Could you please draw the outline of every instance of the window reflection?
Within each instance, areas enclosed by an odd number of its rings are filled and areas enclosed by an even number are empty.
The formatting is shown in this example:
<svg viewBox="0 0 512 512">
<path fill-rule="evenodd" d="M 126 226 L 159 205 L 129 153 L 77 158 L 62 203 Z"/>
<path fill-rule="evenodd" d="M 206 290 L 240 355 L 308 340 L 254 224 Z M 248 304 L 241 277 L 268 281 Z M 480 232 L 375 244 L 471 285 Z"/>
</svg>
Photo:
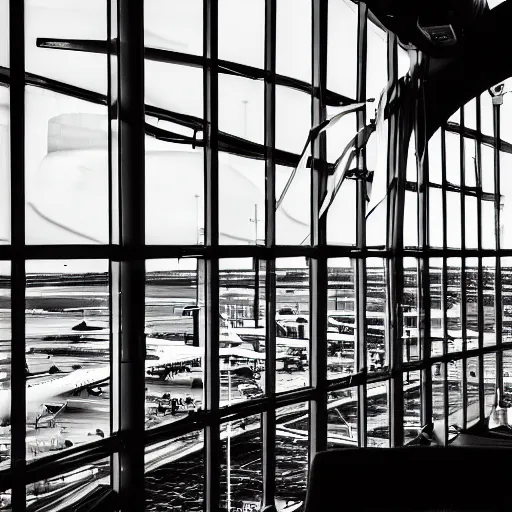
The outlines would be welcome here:
<svg viewBox="0 0 512 512">
<path fill-rule="evenodd" d="M 108 130 L 107 107 L 97 105 L 34 87 L 27 87 L 26 92 L 25 155 L 26 203 L 26 239 L 28 244 L 91 244 L 108 243 L 109 227 L 108 202 Z"/>
<path fill-rule="evenodd" d="M 419 432 L 423 426 L 421 423 L 421 379 L 420 372 L 416 371 L 417 372 L 407 372 L 404 376 L 403 392 L 404 394 L 404 444 L 406 444 L 414 439 L 418 436 Z"/>
<path fill-rule="evenodd" d="M 178 510 L 181 508 L 191 512 L 202 512 L 204 496 L 204 435 L 202 430 L 189 433 L 182 436 L 146 447 L 145 452 L 145 469 L 146 473 L 144 483 L 146 510 L 161 510 L 163 506 Z"/>
<path fill-rule="evenodd" d="M 110 459 L 106 458 L 63 474 L 41 480 L 27 486 L 26 495 L 26 512 L 33 512 L 45 510 L 50 502 L 53 510 L 76 510 L 80 508 L 88 509 L 98 503 L 98 499 L 110 486 Z M 99 506 L 109 506 L 100 501 Z"/>
<path fill-rule="evenodd" d="M 357 388 L 349 388 L 329 393 L 327 403 L 328 416 L 327 423 L 327 445 L 329 449 L 334 449 L 348 446 L 353 447 L 358 447 L 357 422 L 358 401 Z"/>
<path fill-rule="evenodd" d="M 300 403 L 281 408 L 276 411 L 276 501 L 276 507 L 278 511 L 286 511 L 288 506 L 293 510 L 301 505 L 305 499 L 308 474 L 308 458 L 309 403 Z"/>
<path fill-rule="evenodd" d="M 220 478 L 221 490 L 220 509 L 228 511 L 237 510 L 260 510 L 263 489 L 262 474 L 262 444 L 260 415 L 255 415 L 236 421 L 221 425 L 221 457 Z"/>
<path fill-rule="evenodd" d="M 385 381 L 366 385 L 367 399 L 367 446 L 382 447 L 389 447 L 389 410 L 388 397 L 389 381 Z"/>
</svg>

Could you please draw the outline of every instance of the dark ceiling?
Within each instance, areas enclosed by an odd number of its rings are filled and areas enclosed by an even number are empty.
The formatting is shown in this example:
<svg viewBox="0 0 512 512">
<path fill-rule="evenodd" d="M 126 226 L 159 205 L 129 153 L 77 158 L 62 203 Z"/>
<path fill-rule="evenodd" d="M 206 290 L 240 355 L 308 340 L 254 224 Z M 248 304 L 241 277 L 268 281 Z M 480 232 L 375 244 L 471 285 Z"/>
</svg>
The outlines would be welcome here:
<svg viewBox="0 0 512 512">
<path fill-rule="evenodd" d="M 367 0 L 367 4 L 373 14 L 383 26 L 397 35 L 402 45 L 415 46 L 429 56 L 429 65 L 427 73 L 425 88 L 427 119 L 427 131 L 429 137 L 461 106 L 495 84 L 512 76 L 512 0 L 507 0 L 490 11 L 485 0 Z M 439 25 L 451 25 L 456 36 L 456 42 L 450 46 L 434 45 L 418 26 Z"/>
</svg>

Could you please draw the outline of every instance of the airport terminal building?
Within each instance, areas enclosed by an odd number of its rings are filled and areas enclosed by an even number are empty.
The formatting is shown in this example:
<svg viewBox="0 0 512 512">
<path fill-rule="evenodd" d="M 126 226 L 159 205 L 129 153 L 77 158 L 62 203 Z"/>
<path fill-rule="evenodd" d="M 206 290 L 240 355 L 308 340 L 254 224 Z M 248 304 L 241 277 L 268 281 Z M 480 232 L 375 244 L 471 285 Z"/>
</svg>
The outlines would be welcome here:
<svg viewBox="0 0 512 512">
<path fill-rule="evenodd" d="M 465 472 L 465 463 L 449 457 L 487 446 L 486 453 L 499 454 L 481 472 L 493 480 L 493 462 L 508 455 L 512 440 L 507 410 L 512 404 L 512 192 L 512 49 L 505 33 L 512 15 L 511 0 L 435 0 L 88 0 L 0 0 L 0 427 L 0 511 L 58 511 L 307 512 L 343 510 L 425 510 L 408 478 L 431 482 L 427 467 Z M 468 481 L 485 490 L 484 477 L 467 469 Z M 405 454 L 421 452 L 424 462 L 400 462 Z M 500 510 L 497 496 L 488 498 L 488 510 Z M 466 511 L 454 498 L 441 506 Z M 401 498 L 386 497 L 393 485 L 400 487 Z"/>
</svg>

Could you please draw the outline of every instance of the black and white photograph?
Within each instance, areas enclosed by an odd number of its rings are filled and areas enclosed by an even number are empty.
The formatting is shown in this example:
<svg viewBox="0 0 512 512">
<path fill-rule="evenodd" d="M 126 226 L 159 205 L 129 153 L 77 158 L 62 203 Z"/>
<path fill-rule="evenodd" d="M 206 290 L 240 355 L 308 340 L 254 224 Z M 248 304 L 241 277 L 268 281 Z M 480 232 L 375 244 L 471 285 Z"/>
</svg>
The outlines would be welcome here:
<svg viewBox="0 0 512 512">
<path fill-rule="evenodd" d="M 512 509 L 508 458 L 512 459 L 512 94 L 512 0 L 0 0 L 0 512 L 504 512 Z"/>
</svg>

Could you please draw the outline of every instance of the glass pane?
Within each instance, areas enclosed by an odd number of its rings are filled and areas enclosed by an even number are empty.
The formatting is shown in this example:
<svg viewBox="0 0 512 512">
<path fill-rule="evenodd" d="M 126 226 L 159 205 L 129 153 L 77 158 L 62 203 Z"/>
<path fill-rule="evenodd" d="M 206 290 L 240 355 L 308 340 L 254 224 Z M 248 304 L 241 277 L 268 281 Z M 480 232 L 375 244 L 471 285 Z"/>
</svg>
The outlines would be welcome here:
<svg viewBox="0 0 512 512">
<path fill-rule="evenodd" d="M 202 29 L 203 19 L 203 0 L 188 0 L 184 3 L 180 0 L 144 0 L 144 22 L 145 26 L 144 37 L 146 47 L 158 48 L 197 55 L 203 55 L 203 33 Z"/>
<path fill-rule="evenodd" d="M 448 392 L 449 398 L 449 425 L 456 425 L 464 429 L 463 418 L 463 365 L 461 360 L 457 360 L 455 361 L 449 361 L 447 365 Z"/>
<path fill-rule="evenodd" d="M 236 76 L 220 74 L 218 99 L 219 103 L 219 129 L 230 134 L 262 144 L 264 143 L 264 82 Z"/>
<path fill-rule="evenodd" d="M 276 123 L 275 127 L 276 133 L 276 148 L 283 150 L 289 151 L 297 155 L 297 161 L 306 143 L 311 127 L 311 99 L 308 95 L 293 89 L 281 86 L 276 86 Z"/>
<path fill-rule="evenodd" d="M 501 258 L 501 268 L 502 314 L 502 339 L 504 343 L 512 342 L 512 258 Z"/>
<path fill-rule="evenodd" d="M 447 244 L 447 248 L 461 248 L 461 198 L 459 193 L 451 192 L 446 192 L 446 202 Z"/>
<path fill-rule="evenodd" d="M 366 218 L 366 243 L 367 247 L 380 247 L 384 248 L 386 245 L 387 223 L 387 218 L 388 196 L 385 197 Z"/>
<path fill-rule="evenodd" d="M 0 66 L 5 67 L 9 67 L 9 2 L 4 0 L 0 5 Z"/>
<path fill-rule="evenodd" d="M 403 223 L 403 242 L 406 247 L 418 247 L 418 198 L 417 193 L 409 191 L 405 191 L 405 199 Z"/>
<path fill-rule="evenodd" d="M 330 245 L 341 245 L 352 246 L 356 245 L 357 212 L 356 207 L 357 188 L 356 180 L 346 179 L 340 188 L 333 202 L 329 208 L 327 215 L 327 243 Z"/>
<path fill-rule="evenodd" d="M 479 369 L 478 358 L 469 358 L 467 361 L 466 371 L 467 387 L 467 418 L 468 426 L 477 421 L 480 417 L 479 408 L 479 391 L 480 387 L 479 382 Z"/>
<path fill-rule="evenodd" d="M 276 391 L 280 392 L 303 387 L 309 385 L 309 338 L 310 334 L 309 317 L 309 269 L 305 258 L 295 257 L 297 258 L 280 258 L 276 260 L 276 381 Z"/>
<path fill-rule="evenodd" d="M 10 426 L 11 404 L 11 300 L 10 263 L 1 260 L 0 265 L 0 470 L 7 469 L 10 467 Z M 0 499 L 0 507 L 2 503 Z"/>
<path fill-rule="evenodd" d="M 328 260 L 328 283 L 327 298 L 328 302 L 327 325 L 328 358 L 327 363 L 327 373 L 328 379 L 338 378 L 355 371 L 355 278 L 353 262 L 348 258 L 338 258 Z"/>
<path fill-rule="evenodd" d="M 372 22 L 368 20 L 367 31 L 367 77 L 366 88 L 367 98 L 373 98 L 378 102 L 381 92 L 387 84 L 387 33 L 378 27 Z M 354 10 L 357 8 L 353 5 Z M 344 49 L 345 53 L 348 50 Z"/>
<path fill-rule="evenodd" d="M 445 132 L 446 146 L 446 180 L 453 185 L 460 185 L 460 136 L 449 132 Z"/>
<path fill-rule="evenodd" d="M 106 491 L 110 486 L 110 459 L 106 458 L 67 473 L 41 480 L 26 486 L 26 512 L 32 512 L 50 510 L 90 510 L 93 506 L 100 507 L 105 504 L 97 504 L 98 495 L 102 490 Z"/>
<path fill-rule="evenodd" d="M 494 149 L 487 145 L 481 143 L 481 163 L 482 185 L 483 192 L 494 193 L 495 188 L 494 185 Z M 492 135 L 492 122 L 491 125 L 491 129 L 489 133 L 482 128 L 482 134 Z"/>
<path fill-rule="evenodd" d="M 466 248 L 470 249 L 474 249 L 478 248 L 478 234 L 479 230 L 478 219 L 478 207 L 477 205 L 478 201 L 476 197 L 472 196 L 465 196 L 465 240 Z"/>
<path fill-rule="evenodd" d="M 457 352 L 462 351 L 462 318 L 461 314 L 462 306 L 461 277 L 461 258 L 448 258 L 447 263 L 448 267 L 447 272 L 448 276 L 447 291 L 447 302 L 448 308 L 447 312 L 448 330 L 448 352 Z"/>
<path fill-rule="evenodd" d="M 265 269 L 261 269 L 260 261 L 247 258 L 223 259 L 219 263 L 220 275 L 219 303 L 220 307 L 220 396 L 221 406 L 226 406 L 249 399 L 261 397 L 264 393 L 265 373 L 265 336 L 264 325 L 265 295 L 264 291 Z"/>
<path fill-rule="evenodd" d="M 27 87 L 25 96 L 26 110 L 25 136 L 26 220 L 26 242 L 32 244 L 107 244 L 109 240 L 109 226 L 108 145 L 108 130 L 107 107 L 90 103 L 35 87 Z"/>
<path fill-rule="evenodd" d="M 419 370 L 414 372 L 408 372 L 404 374 L 404 382 L 403 386 L 404 400 L 404 444 L 406 444 L 414 439 L 418 436 L 419 431 L 423 426 L 421 422 L 421 378 Z"/>
<path fill-rule="evenodd" d="M 265 2 L 261 0 L 252 0 L 241 2 L 237 0 L 220 0 L 218 7 L 218 33 L 219 55 L 220 59 L 242 63 L 264 69 L 265 16 Z"/>
<path fill-rule="evenodd" d="M 11 227 L 11 211 L 10 176 L 10 106 L 9 88 L 0 86 L 0 185 L 0 245 L 10 243 Z M 0 7 L 1 9 L 8 2 L 1 2 Z M 0 46 L 1 44 L 1 35 L 0 37 Z"/>
<path fill-rule="evenodd" d="M 224 244 L 237 245 L 261 245 L 265 243 L 265 165 L 263 161 L 254 160 L 225 154 L 220 156 L 221 165 L 219 171 L 219 220 L 220 242 Z M 278 212 L 280 221 L 292 229 L 293 221 L 281 215 L 284 211 Z"/>
<path fill-rule="evenodd" d="M 371 384 L 367 384 L 367 446 L 385 447 L 389 447 L 389 420 L 388 393 L 389 381 Z"/>
<path fill-rule="evenodd" d="M 278 511 L 299 510 L 305 498 L 307 485 L 309 460 L 308 453 L 309 415 L 309 402 L 279 408 L 276 412 L 277 416 L 276 435 L 276 507 Z"/>
<path fill-rule="evenodd" d="M 204 310 L 204 292 L 199 289 L 197 275 L 197 261 L 193 259 L 146 260 L 146 285 L 145 308 L 146 334 L 146 429 L 175 421 L 184 418 L 192 411 L 196 411 L 202 407 L 203 395 L 203 374 L 204 338 L 201 326 L 201 317 Z"/>
<path fill-rule="evenodd" d="M 443 205 L 442 190 L 438 188 L 430 187 L 429 196 L 429 240 L 430 246 L 439 248 L 443 247 Z"/>
<path fill-rule="evenodd" d="M 262 443 L 260 415 L 255 415 L 221 425 L 221 457 L 220 480 L 221 489 L 220 510 L 232 511 L 237 510 L 260 511 L 263 490 L 262 473 Z"/>
<path fill-rule="evenodd" d="M 335 0 L 328 0 L 327 57 L 327 85 L 329 89 L 352 98 L 356 98 L 357 62 L 357 5 L 348 2 Z"/>
<path fill-rule="evenodd" d="M 430 307 L 431 327 L 430 331 L 431 341 L 431 352 L 432 356 L 442 355 L 444 350 L 444 340 L 445 334 L 444 327 L 443 298 L 443 260 L 440 258 L 432 258 L 430 261 L 429 280 L 430 290 Z"/>
<path fill-rule="evenodd" d="M 276 4 L 277 9 L 276 14 L 276 70 L 278 74 L 296 78 L 311 83 L 311 39 L 312 35 L 311 4 L 310 0 L 280 0 Z"/>
<path fill-rule="evenodd" d="M 481 201 L 482 215 L 482 248 L 495 250 L 496 246 L 495 227 L 495 209 L 494 202 L 487 200 L 483 200 L 485 201 Z"/>
<path fill-rule="evenodd" d="M 432 136 L 429 140 L 428 147 L 429 155 L 428 153 L 429 165 L 429 179 L 431 183 L 442 184 L 442 156 L 441 135 L 441 131 L 437 130 Z"/>
<path fill-rule="evenodd" d="M 204 159 L 202 148 L 194 151 L 177 151 L 169 144 L 165 144 L 159 151 L 152 151 L 146 145 L 146 165 L 145 169 L 146 179 L 145 189 L 146 205 L 146 244 L 170 244 L 195 245 L 204 243 Z M 219 167 L 219 175 L 225 171 L 222 163 Z M 225 173 L 237 174 L 229 168 Z"/>
<path fill-rule="evenodd" d="M 276 199 L 280 204 L 276 211 L 276 240 L 279 245 L 294 245 L 309 244 L 310 227 L 311 175 L 310 168 L 306 167 L 298 170 L 288 184 L 288 180 L 292 175 L 293 168 L 283 168 L 277 171 L 281 175 L 276 183 Z M 276 87 L 276 147 L 297 154 L 297 159 L 303 150 L 311 127 L 311 106 L 310 97 L 297 91 L 282 87 Z M 286 191 L 285 196 L 281 195 Z"/>
<path fill-rule="evenodd" d="M 193 512 L 199 512 L 203 511 L 204 489 L 204 439 L 203 430 L 198 430 L 170 440 L 146 447 L 145 452 L 145 476 L 144 485 L 146 509 L 155 511 L 184 509 Z"/>
<path fill-rule="evenodd" d="M 419 343 L 420 335 L 419 329 L 420 325 L 418 294 L 418 263 L 416 259 L 412 258 L 405 258 L 403 263 L 404 269 L 403 298 L 401 306 L 402 310 L 402 316 L 403 332 L 402 336 L 403 344 L 403 362 L 419 361 L 420 351 Z"/>
<path fill-rule="evenodd" d="M 327 445 L 328 449 L 334 449 L 344 447 L 358 447 L 357 422 L 358 400 L 356 387 L 353 387 L 329 393 L 327 399 L 327 408 L 328 412 L 327 425 Z"/>
<path fill-rule="evenodd" d="M 50 453 L 91 442 L 110 435 L 110 340 L 108 273 L 108 262 L 103 260 L 31 260 L 26 262 L 26 352 L 27 380 L 26 401 L 27 413 L 26 436 L 27 459 L 35 459 Z"/>
<path fill-rule="evenodd" d="M 478 258 L 466 258 L 465 277 L 464 285 L 466 293 L 466 302 L 465 306 L 466 310 L 466 332 L 467 350 L 478 349 L 479 327 L 478 287 Z"/>
<path fill-rule="evenodd" d="M 26 0 L 25 5 L 25 65 L 26 71 L 86 89 L 106 94 L 107 90 L 107 57 L 99 53 L 93 53 L 43 48 L 38 47 L 36 38 L 66 39 L 107 40 L 107 10 L 104 0 L 93 0 L 86 2 L 78 0 Z"/>
<path fill-rule="evenodd" d="M 496 353 L 491 353 L 489 354 L 484 354 L 484 385 L 485 405 L 485 409 L 484 413 L 486 417 L 490 415 L 491 410 L 492 406 L 496 403 Z"/>
<path fill-rule="evenodd" d="M 464 138 L 465 147 L 464 148 L 465 180 L 466 186 L 471 187 L 477 187 L 477 173 L 476 150 L 476 142 L 473 140 L 468 138 Z"/>
<path fill-rule="evenodd" d="M 500 232 L 501 248 L 512 248 L 512 224 L 510 219 L 512 214 L 512 155 L 501 151 L 500 156 Z M 505 135 L 502 132 L 501 136 L 505 139 Z M 512 137 L 504 140 L 510 141 Z"/>
<path fill-rule="evenodd" d="M 432 411 L 434 423 L 438 428 L 444 429 L 445 413 L 445 408 L 444 404 L 445 396 L 444 380 L 445 370 L 445 363 L 435 363 L 432 367 Z"/>
<path fill-rule="evenodd" d="M 503 378 L 504 390 L 503 399 L 509 402 L 512 402 L 512 351 L 503 351 Z"/>
<path fill-rule="evenodd" d="M 466 103 L 463 108 L 464 112 L 464 123 L 465 127 L 471 129 L 476 130 L 477 126 L 476 125 L 476 99 L 474 98 Z"/>
<path fill-rule="evenodd" d="M 484 346 L 492 345 L 496 345 L 496 324 L 495 297 L 495 281 L 496 275 L 495 262 L 495 258 L 482 258 L 483 274 L 483 287 L 484 303 L 483 307 L 484 317 Z"/>
<path fill-rule="evenodd" d="M 366 329 L 367 359 L 369 371 L 377 371 L 385 368 L 388 364 L 386 325 L 386 287 L 387 273 L 385 267 L 385 260 L 378 258 L 368 258 L 367 262 L 366 281 L 367 300 L 366 309 Z"/>
</svg>

